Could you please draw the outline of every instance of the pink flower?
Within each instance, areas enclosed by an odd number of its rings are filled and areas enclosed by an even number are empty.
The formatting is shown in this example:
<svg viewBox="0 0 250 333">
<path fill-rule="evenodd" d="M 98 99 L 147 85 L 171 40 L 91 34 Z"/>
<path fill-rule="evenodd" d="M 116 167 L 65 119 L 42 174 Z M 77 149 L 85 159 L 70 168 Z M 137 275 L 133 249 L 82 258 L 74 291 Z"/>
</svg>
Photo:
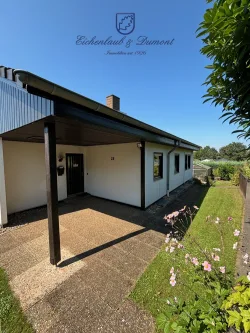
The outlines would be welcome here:
<svg viewBox="0 0 250 333">
<path fill-rule="evenodd" d="M 232 221 L 233 219 L 230 215 L 228 218 L 228 221 Z"/>
<path fill-rule="evenodd" d="M 172 267 L 170 271 L 170 274 L 174 274 L 174 267 Z"/>
<path fill-rule="evenodd" d="M 180 249 L 183 249 L 184 247 L 185 246 L 179 243 L 177 247 Z"/>
<path fill-rule="evenodd" d="M 198 266 L 199 264 L 199 262 L 197 258 L 195 257 L 193 257 L 191 261 L 195 266 Z"/>
<path fill-rule="evenodd" d="M 212 269 L 211 264 L 210 264 L 206 261 L 205 260 L 202 264 L 202 266 L 203 266 L 205 271 L 209 271 L 209 273 Z"/>
<path fill-rule="evenodd" d="M 213 258 L 214 261 L 220 261 L 220 257 L 218 255 L 214 255 Z"/>
<path fill-rule="evenodd" d="M 224 274 L 225 272 L 225 266 L 222 266 L 218 269 L 220 269 L 220 272 Z"/>
<path fill-rule="evenodd" d="M 215 221 L 216 224 L 218 224 L 220 220 L 220 218 L 218 216 Z"/>
<path fill-rule="evenodd" d="M 172 245 L 170 248 L 170 253 L 174 252 L 175 249 Z"/>
<path fill-rule="evenodd" d="M 172 213 L 173 217 L 176 217 L 180 214 L 178 213 L 180 212 L 176 211 Z"/>
<path fill-rule="evenodd" d="M 199 210 L 199 208 L 195 205 L 192 207 L 197 210 Z"/>
<path fill-rule="evenodd" d="M 247 277 L 250 282 L 250 272 L 248 272 Z"/>
<path fill-rule="evenodd" d="M 185 259 L 188 259 L 190 256 L 188 253 L 185 255 Z"/>
<path fill-rule="evenodd" d="M 235 229 L 234 234 L 233 232 L 234 236 L 236 236 L 236 237 L 240 235 L 240 230 Z"/>
<path fill-rule="evenodd" d="M 165 243 L 169 243 L 170 242 L 170 238 L 168 236 L 165 240 Z"/>
<path fill-rule="evenodd" d="M 170 283 L 173 287 L 174 285 L 175 287 L 176 281 L 175 277 L 176 279 L 176 274 L 172 273 L 172 274 L 170 278 Z"/>
<path fill-rule="evenodd" d="M 186 207 L 186 205 L 181 209 L 178 211 L 181 212 L 185 211 Z"/>
<path fill-rule="evenodd" d="M 237 249 L 238 242 L 237 242 L 233 244 L 233 249 Z"/>
</svg>

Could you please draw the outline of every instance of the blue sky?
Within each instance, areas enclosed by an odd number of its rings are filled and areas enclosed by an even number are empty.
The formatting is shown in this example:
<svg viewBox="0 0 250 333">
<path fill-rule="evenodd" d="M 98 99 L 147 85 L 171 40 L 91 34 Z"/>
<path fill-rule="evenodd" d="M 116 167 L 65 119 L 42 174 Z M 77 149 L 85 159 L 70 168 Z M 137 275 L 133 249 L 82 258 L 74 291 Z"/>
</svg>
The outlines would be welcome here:
<svg viewBox="0 0 250 333">
<path fill-rule="evenodd" d="M 206 92 L 202 84 L 209 72 L 203 67 L 210 63 L 199 51 L 203 43 L 195 37 L 195 32 L 203 16 L 207 5 L 205 0 L 181 1 L 136 1 L 128 0 L 122 3 L 116 0 L 68 1 L 52 1 L 10 0 L 1 2 L 0 41 L 1 64 L 9 67 L 25 69 L 104 104 L 107 95 L 114 94 L 121 98 L 121 110 L 131 116 L 203 146 L 210 145 L 218 148 L 238 139 L 231 133 L 235 128 L 219 120 L 221 109 L 202 103 L 202 95 Z M 82 35 L 90 39 L 95 36 L 99 40 L 106 39 L 111 36 L 113 40 L 120 40 L 123 36 L 116 29 L 116 13 L 135 13 L 135 30 L 125 38 L 134 40 L 129 49 L 124 46 L 76 45 L 77 36 Z M 151 40 L 175 40 L 171 46 L 141 46 L 135 45 L 138 36 L 146 36 Z M 146 51 L 146 55 L 105 55 L 106 51 L 116 52 L 120 51 L 127 52 Z"/>
</svg>

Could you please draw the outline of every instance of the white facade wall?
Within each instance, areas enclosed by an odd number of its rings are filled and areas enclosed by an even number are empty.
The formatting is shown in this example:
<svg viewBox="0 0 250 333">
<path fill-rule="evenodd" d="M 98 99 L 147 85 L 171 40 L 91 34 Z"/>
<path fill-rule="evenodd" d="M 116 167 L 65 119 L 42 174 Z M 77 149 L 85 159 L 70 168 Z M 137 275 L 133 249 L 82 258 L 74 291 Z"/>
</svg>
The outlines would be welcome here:
<svg viewBox="0 0 250 333">
<path fill-rule="evenodd" d="M 57 145 L 57 155 L 69 153 L 82 153 L 84 156 L 84 191 L 93 195 L 137 206 L 140 206 L 140 149 L 138 149 L 136 143 L 131 144 L 123 144 L 100 146 L 88 147 L 61 145 Z M 3 141 L 7 210 L 8 214 L 40 206 L 45 205 L 47 201 L 46 194 L 46 181 L 44 153 L 44 144 L 7 141 Z M 65 169 L 64 175 L 58 177 L 58 199 L 61 200 L 67 198 L 66 159 L 61 162 L 57 161 L 57 165 L 63 165 Z"/>
<path fill-rule="evenodd" d="M 167 194 L 167 153 L 173 148 L 167 146 L 158 144 L 150 143 L 146 143 L 145 148 L 145 176 L 146 180 L 145 189 L 145 206 L 147 207 L 162 197 Z M 170 157 L 170 171 L 169 190 L 171 191 L 181 185 L 188 180 L 192 178 L 193 172 L 193 153 L 189 150 L 181 149 L 177 148 L 175 151 L 171 152 Z M 154 181 L 153 164 L 154 153 L 163 153 L 163 178 L 155 180 Z M 175 175 L 174 157 L 175 153 L 180 155 L 180 172 Z M 191 154 L 191 167 L 189 170 L 185 170 L 185 154 Z"/>
<path fill-rule="evenodd" d="M 3 148 L 3 142 L 1 137 L 0 139 L 0 227 L 7 223 L 7 215 L 6 196 L 5 175 L 4 165 Z"/>
<path fill-rule="evenodd" d="M 87 147 L 87 155 L 86 162 L 87 160 L 86 191 L 90 194 L 104 198 L 140 207 L 141 205 L 141 163 L 140 159 L 141 154 L 140 150 L 137 146 L 137 143 L 131 143 L 127 144 L 120 144 L 100 146 Z"/>
<path fill-rule="evenodd" d="M 3 142 L 4 154 L 5 177 L 6 185 L 7 211 L 9 214 L 47 204 L 46 189 L 45 157 L 44 144 L 6 141 Z M 64 175 L 58 177 L 58 200 L 64 200 L 67 196 L 66 173 L 66 169 Z M 62 153 L 84 153 L 84 147 L 57 145 L 57 154 Z M 57 162 L 57 166 L 62 165 L 66 166 L 66 161 L 64 158 L 63 162 Z"/>
</svg>

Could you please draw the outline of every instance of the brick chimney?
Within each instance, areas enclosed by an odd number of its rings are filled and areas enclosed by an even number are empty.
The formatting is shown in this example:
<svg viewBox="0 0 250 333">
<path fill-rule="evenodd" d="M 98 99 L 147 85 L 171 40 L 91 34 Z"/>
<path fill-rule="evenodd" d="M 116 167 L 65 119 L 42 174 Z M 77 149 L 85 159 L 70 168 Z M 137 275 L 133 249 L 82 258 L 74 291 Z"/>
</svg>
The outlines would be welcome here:
<svg viewBox="0 0 250 333">
<path fill-rule="evenodd" d="M 106 97 L 106 104 L 108 107 L 113 109 L 117 111 L 120 111 L 120 98 L 114 95 L 111 95 Z"/>
</svg>

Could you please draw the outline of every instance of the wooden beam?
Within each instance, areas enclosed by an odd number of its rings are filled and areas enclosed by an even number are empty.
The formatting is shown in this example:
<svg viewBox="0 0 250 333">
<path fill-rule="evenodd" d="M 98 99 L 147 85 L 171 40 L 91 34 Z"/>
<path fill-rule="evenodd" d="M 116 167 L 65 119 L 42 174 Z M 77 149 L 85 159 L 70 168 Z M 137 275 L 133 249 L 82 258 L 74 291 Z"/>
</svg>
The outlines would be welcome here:
<svg viewBox="0 0 250 333">
<path fill-rule="evenodd" d="M 55 265 L 61 260 L 60 241 L 59 225 L 58 208 L 58 201 L 57 178 L 57 170 L 56 147 L 56 138 L 55 123 L 45 123 L 44 128 L 45 152 L 46 175 L 47 193 L 47 205 L 48 219 L 49 239 L 50 261 L 51 265 Z"/>
<path fill-rule="evenodd" d="M 144 210 L 145 210 L 145 142 L 143 141 L 141 141 L 141 209 Z"/>
</svg>

